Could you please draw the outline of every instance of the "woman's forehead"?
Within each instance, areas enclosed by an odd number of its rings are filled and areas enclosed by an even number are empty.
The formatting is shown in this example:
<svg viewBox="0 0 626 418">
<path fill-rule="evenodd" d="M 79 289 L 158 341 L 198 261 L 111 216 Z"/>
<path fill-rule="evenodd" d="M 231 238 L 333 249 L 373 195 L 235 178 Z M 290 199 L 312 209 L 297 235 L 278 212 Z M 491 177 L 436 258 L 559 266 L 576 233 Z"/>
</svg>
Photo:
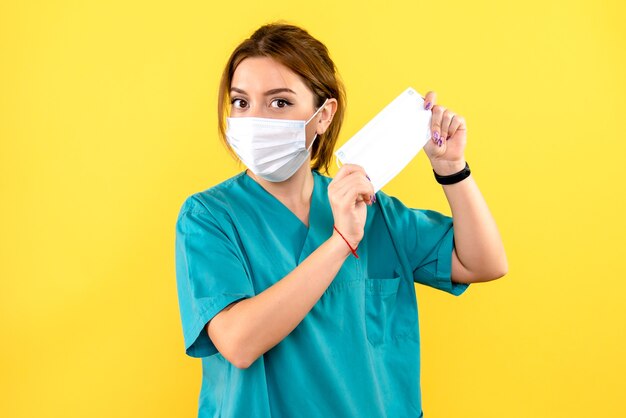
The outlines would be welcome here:
<svg viewBox="0 0 626 418">
<path fill-rule="evenodd" d="M 299 75 L 298 75 L 276 60 L 269 57 L 251 57 L 243 60 L 236 68 L 232 79 L 231 88 L 242 90 L 249 94 L 262 93 L 273 90 L 280 89 L 291 89 L 298 95 L 307 93 L 311 94 Z"/>
</svg>

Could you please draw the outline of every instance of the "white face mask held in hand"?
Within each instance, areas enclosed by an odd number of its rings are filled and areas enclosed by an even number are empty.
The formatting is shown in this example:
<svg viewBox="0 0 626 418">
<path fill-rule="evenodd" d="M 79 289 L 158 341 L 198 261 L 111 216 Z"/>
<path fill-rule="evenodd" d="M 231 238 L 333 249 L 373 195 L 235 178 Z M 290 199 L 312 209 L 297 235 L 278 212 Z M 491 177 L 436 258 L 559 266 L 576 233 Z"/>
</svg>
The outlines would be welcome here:
<svg viewBox="0 0 626 418">
<path fill-rule="evenodd" d="M 253 173 L 271 182 L 282 182 L 291 177 L 302 165 L 307 158 L 317 135 L 313 139 L 310 146 L 306 149 L 306 126 L 324 107 L 328 98 L 322 105 L 307 121 L 251 117 L 231 117 L 227 118 L 228 125 L 226 135 L 228 142 L 241 160 Z"/>
<path fill-rule="evenodd" d="M 430 128 L 432 115 L 432 111 L 424 109 L 424 101 L 419 93 L 409 87 L 388 105 L 342 146 L 335 153 L 337 160 L 343 164 L 356 164 L 362 166 L 373 184 L 376 193 L 400 172 L 417 154 L 425 145 L 431 136 Z"/>
</svg>

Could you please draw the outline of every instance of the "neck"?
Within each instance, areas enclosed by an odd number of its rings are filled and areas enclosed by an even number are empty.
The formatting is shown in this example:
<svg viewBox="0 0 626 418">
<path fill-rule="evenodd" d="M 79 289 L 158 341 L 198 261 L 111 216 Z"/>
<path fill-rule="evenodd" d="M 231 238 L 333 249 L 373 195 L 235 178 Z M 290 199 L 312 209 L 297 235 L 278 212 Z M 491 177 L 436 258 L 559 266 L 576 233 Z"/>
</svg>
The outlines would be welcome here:
<svg viewBox="0 0 626 418">
<path fill-rule="evenodd" d="M 314 182 L 312 173 L 310 167 L 310 159 L 307 159 L 292 177 L 282 182 L 270 182 L 254 174 L 251 170 L 247 169 L 246 173 L 257 182 L 266 190 L 281 201 L 289 206 L 293 205 L 297 206 L 304 205 L 308 205 L 310 202 Z"/>
</svg>

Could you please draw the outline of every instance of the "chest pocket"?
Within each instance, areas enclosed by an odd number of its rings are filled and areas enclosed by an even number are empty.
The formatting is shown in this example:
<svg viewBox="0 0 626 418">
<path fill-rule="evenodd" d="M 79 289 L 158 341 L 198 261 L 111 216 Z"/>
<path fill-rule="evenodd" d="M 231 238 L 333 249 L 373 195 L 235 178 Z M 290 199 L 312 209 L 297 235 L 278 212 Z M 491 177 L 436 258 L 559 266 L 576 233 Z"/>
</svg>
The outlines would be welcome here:
<svg viewBox="0 0 626 418">
<path fill-rule="evenodd" d="M 365 277 L 365 314 L 367 339 L 374 346 L 379 346 L 397 339 L 418 339 L 417 313 L 413 281 L 405 279 L 400 273 L 394 271 L 393 275 L 386 277 Z"/>
</svg>

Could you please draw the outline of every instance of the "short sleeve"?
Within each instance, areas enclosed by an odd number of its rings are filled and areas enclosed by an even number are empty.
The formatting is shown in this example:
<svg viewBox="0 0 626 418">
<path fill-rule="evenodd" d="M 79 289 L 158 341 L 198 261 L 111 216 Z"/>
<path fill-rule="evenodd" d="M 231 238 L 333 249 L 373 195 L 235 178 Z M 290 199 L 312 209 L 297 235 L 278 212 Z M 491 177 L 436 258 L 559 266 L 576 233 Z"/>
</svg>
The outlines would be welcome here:
<svg viewBox="0 0 626 418">
<path fill-rule="evenodd" d="M 420 209 L 409 209 L 417 230 L 417 241 L 410 239 L 411 244 L 408 249 L 412 252 L 411 260 L 418 260 L 413 271 L 415 282 L 436 288 L 458 296 L 464 292 L 469 284 L 457 283 L 451 281 L 452 267 L 452 254 L 454 246 L 453 218 L 432 210 Z"/>
<path fill-rule="evenodd" d="M 254 296 L 253 286 L 244 267 L 242 254 L 235 242 L 219 224 L 207 208 L 190 197 L 186 200 L 181 209 L 176 223 L 175 256 L 177 289 L 186 355 L 193 357 L 206 357 L 214 354 L 218 351 L 206 332 L 206 325 L 214 316 L 231 303 L 244 298 Z"/>
<path fill-rule="evenodd" d="M 389 205 L 387 209 L 390 228 L 395 229 L 391 234 L 397 236 L 402 248 L 406 251 L 406 256 L 413 272 L 413 278 L 415 282 L 441 290 L 457 296 L 461 295 L 470 285 L 451 281 L 452 267 L 452 255 L 454 244 L 453 218 L 433 210 L 408 208 L 396 198 L 384 196 Z"/>
</svg>

